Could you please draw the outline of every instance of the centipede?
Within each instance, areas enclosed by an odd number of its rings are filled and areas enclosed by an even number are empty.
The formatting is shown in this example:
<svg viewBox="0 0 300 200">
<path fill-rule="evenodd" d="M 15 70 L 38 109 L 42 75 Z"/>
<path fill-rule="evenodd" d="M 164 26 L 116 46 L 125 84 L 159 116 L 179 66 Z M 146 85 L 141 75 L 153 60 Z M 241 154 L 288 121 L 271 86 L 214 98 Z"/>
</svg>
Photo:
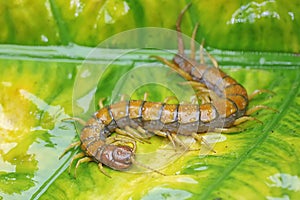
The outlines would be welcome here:
<svg viewBox="0 0 300 200">
<path fill-rule="evenodd" d="M 170 104 L 167 102 L 153 102 L 149 101 L 145 98 L 142 100 L 124 100 L 104 107 L 101 99 L 99 102 L 100 109 L 86 122 L 78 118 L 72 118 L 83 125 L 80 135 L 80 140 L 70 145 L 64 152 L 61 157 L 66 154 L 69 150 L 76 147 L 80 147 L 82 151 L 74 156 L 71 160 L 69 168 L 69 173 L 71 168 L 72 163 L 77 160 L 75 171 L 76 178 L 76 170 L 81 163 L 88 162 L 96 162 L 101 172 L 110 178 L 110 175 L 103 170 L 103 165 L 114 170 L 121 171 L 127 170 L 134 164 L 140 165 L 160 174 L 165 175 L 159 171 L 146 166 L 139 162 L 135 159 L 136 145 L 136 141 L 143 141 L 146 136 L 155 135 L 166 138 L 174 145 L 184 145 L 178 136 L 192 137 L 198 141 L 202 141 L 201 133 L 212 131 L 223 132 L 227 133 L 240 131 L 236 126 L 250 120 L 260 121 L 250 115 L 260 109 L 270 109 L 266 106 L 260 105 L 248 109 L 249 100 L 257 94 L 266 91 L 262 90 L 257 90 L 253 94 L 249 95 L 244 87 L 233 78 L 220 69 L 216 60 L 209 53 L 208 55 L 213 64 L 209 65 L 204 62 L 203 55 L 203 48 L 200 52 L 200 64 L 195 60 L 195 48 L 193 44 L 198 26 L 196 25 L 192 34 L 191 53 L 189 59 L 184 52 L 184 43 L 180 26 L 184 14 L 191 4 L 189 4 L 181 11 L 176 23 L 178 50 L 172 61 L 158 56 L 151 56 L 170 67 L 183 77 L 200 93 L 210 92 L 209 97 L 198 95 L 203 103 L 199 104 Z M 112 133 L 116 133 L 127 137 L 113 137 Z"/>
</svg>

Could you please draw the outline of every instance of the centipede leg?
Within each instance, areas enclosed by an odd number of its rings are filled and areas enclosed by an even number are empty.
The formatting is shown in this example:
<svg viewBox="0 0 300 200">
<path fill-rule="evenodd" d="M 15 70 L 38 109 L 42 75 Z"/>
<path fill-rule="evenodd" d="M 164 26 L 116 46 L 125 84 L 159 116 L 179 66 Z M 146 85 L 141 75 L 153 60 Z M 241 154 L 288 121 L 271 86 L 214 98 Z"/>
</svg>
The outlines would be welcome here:
<svg viewBox="0 0 300 200">
<path fill-rule="evenodd" d="M 214 67 L 219 68 L 218 62 L 217 61 L 212 55 L 207 52 L 206 53 L 210 59 L 213 64 Z"/>
<path fill-rule="evenodd" d="M 200 62 L 201 64 L 205 64 L 204 55 L 204 40 L 202 40 L 202 42 L 200 46 L 199 53 L 200 51 Z M 206 51 L 205 52 L 211 61 L 214 67 L 219 68 L 217 60 L 209 53 Z"/>
<path fill-rule="evenodd" d="M 151 143 L 140 136 L 142 135 L 139 134 L 135 131 L 131 131 L 131 129 L 130 127 L 126 126 L 127 128 L 124 129 L 128 129 L 126 130 L 120 129 L 118 128 L 115 130 L 117 134 L 128 136 L 142 143 Z M 129 132 L 128 130 L 129 130 L 130 130 Z"/>
<path fill-rule="evenodd" d="M 278 110 L 274 109 L 264 105 L 257 105 L 247 110 L 245 114 L 248 115 L 250 115 L 258 111 L 259 110 L 270 110 L 274 112 L 278 112 Z"/>
<path fill-rule="evenodd" d="M 257 96 L 258 95 L 263 93 L 267 93 L 273 95 L 277 94 L 276 93 L 270 90 L 264 89 L 258 89 L 260 90 L 256 90 L 249 95 L 248 98 L 250 100 Z"/>
<path fill-rule="evenodd" d="M 178 102 L 179 102 L 177 98 L 178 97 L 173 96 L 169 96 L 165 98 L 163 102 L 166 103 L 171 102 L 169 101 L 176 100 Z"/>
<path fill-rule="evenodd" d="M 199 82 L 193 81 L 187 81 L 179 84 L 184 85 L 188 85 L 186 84 L 190 85 L 195 89 L 200 90 L 204 92 L 210 92 L 210 91 L 206 86 L 205 84 Z"/>
<path fill-rule="evenodd" d="M 154 132 L 156 135 L 168 138 L 170 142 L 171 142 L 173 147 L 176 151 L 177 148 L 176 147 L 178 146 L 182 148 L 187 149 L 188 147 L 178 138 L 176 134 L 160 131 L 154 131 Z"/>
<path fill-rule="evenodd" d="M 171 142 L 174 148 L 175 149 L 176 149 L 176 145 L 171 135 L 170 134 L 170 133 L 165 132 L 157 130 L 158 131 L 154 131 L 154 134 L 159 136 L 168 138 Z"/>
<path fill-rule="evenodd" d="M 113 178 L 108 174 L 107 173 L 103 168 L 103 167 L 102 163 L 98 163 L 98 167 L 101 172 L 102 173 L 106 176 L 110 178 Z"/>
<path fill-rule="evenodd" d="M 129 96 L 124 94 L 123 93 L 120 97 L 120 101 L 123 101 L 127 98 L 125 97 L 129 98 Z"/>
<path fill-rule="evenodd" d="M 205 64 L 204 53 L 204 46 L 203 48 L 204 44 L 204 40 L 202 40 L 202 41 L 199 48 L 200 60 L 200 64 Z"/>
<path fill-rule="evenodd" d="M 67 147 L 59 158 L 60 159 L 69 151 L 72 149 L 81 145 L 81 141 L 76 141 L 78 142 L 75 142 L 71 144 Z"/>
<path fill-rule="evenodd" d="M 200 99 L 202 103 L 203 104 L 212 102 L 211 101 L 210 96 L 206 94 L 204 94 L 200 92 L 198 92 L 197 95 L 198 99 Z"/>
<path fill-rule="evenodd" d="M 233 127 L 229 128 L 214 128 L 214 131 L 220 133 L 234 133 L 243 131 L 243 129 L 236 127 Z"/>
<path fill-rule="evenodd" d="M 137 147 L 135 140 L 131 138 L 125 137 L 127 136 L 122 136 L 122 138 L 120 138 L 116 136 L 117 137 L 111 137 L 106 139 L 106 144 L 110 144 L 119 145 L 119 144 L 123 145 L 128 143 L 132 144 L 132 151 L 135 152 Z"/>
<path fill-rule="evenodd" d="M 143 139 L 148 139 L 152 136 L 154 135 L 148 131 L 144 129 L 140 126 L 138 126 L 134 128 L 136 129 L 134 130 L 138 130 L 136 131 L 141 135 Z M 147 141 L 148 142 L 150 143 L 151 142 Z"/>
<path fill-rule="evenodd" d="M 75 179 L 77 176 L 76 172 L 78 167 L 79 167 L 79 165 L 85 162 L 89 162 L 93 161 L 93 159 L 89 157 L 85 157 L 79 160 L 78 161 L 76 164 L 74 174 Z"/>
<path fill-rule="evenodd" d="M 190 103 L 193 104 L 199 104 L 199 97 L 196 95 L 192 95 L 190 98 Z"/>
<path fill-rule="evenodd" d="M 128 132 L 122 129 L 117 128 L 115 131 L 117 133 L 121 135 L 127 136 L 138 141 L 139 142 L 144 143 L 144 141 L 135 136 Z"/>
<path fill-rule="evenodd" d="M 201 143 L 199 144 L 204 143 L 207 148 L 208 149 L 213 152 L 216 153 L 216 152 L 209 144 L 204 138 L 196 133 L 192 133 L 192 137 L 199 142 Z"/>
<path fill-rule="evenodd" d="M 243 123 L 247 121 L 257 121 L 257 122 L 262 124 L 264 123 L 256 118 L 249 116 L 243 116 L 239 118 L 234 121 L 233 125 L 238 125 Z"/>
<path fill-rule="evenodd" d="M 211 95 L 212 91 L 208 89 L 205 85 L 199 82 L 193 81 L 188 81 L 181 83 L 181 85 L 185 85 L 190 84 L 188 85 L 192 86 L 196 93 L 197 98 L 201 100 L 203 104 L 204 103 L 208 103 L 211 102 L 210 97 L 210 93 Z"/>
<path fill-rule="evenodd" d="M 148 139 L 148 136 L 146 135 L 141 135 L 146 132 L 145 131 L 144 129 L 142 132 L 138 131 L 143 128 L 141 128 L 141 126 L 139 130 L 129 127 L 130 126 L 125 126 L 125 130 L 133 135 L 134 135 L 140 139 L 147 143 L 151 143 L 148 141 L 144 139 Z"/>
<path fill-rule="evenodd" d="M 145 138 L 148 138 L 152 136 L 154 134 L 150 134 L 150 132 L 144 129 L 140 126 L 136 127 L 136 129 L 137 131 L 145 136 Z"/>
<path fill-rule="evenodd" d="M 194 81 L 192 79 L 191 75 L 186 72 L 178 67 L 178 66 L 173 63 L 172 63 L 166 59 L 158 56 L 151 56 L 153 57 L 165 64 L 167 65 L 174 70 L 185 79 L 188 81 L 180 84 L 183 84 L 181 85 L 187 84 L 191 84 L 193 88 L 199 91 L 200 92 L 206 93 L 210 92 L 204 84 Z M 202 100 L 206 102 L 209 102 L 209 95 L 204 94 Z M 196 95 L 200 96 L 199 94 Z"/>
<path fill-rule="evenodd" d="M 172 135 L 167 133 L 166 135 L 169 140 L 170 140 L 172 144 L 174 149 L 176 150 L 176 145 L 174 140 L 172 136 Z"/>
<path fill-rule="evenodd" d="M 100 97 L 98 104 L 98 105 L 100 109 L 104 107 L 103 101 L 105 100 L 105 97 L 101 98 Z"/>
<path fill-rule="evenodd" d="M 185 79 L 188 80 L 193 80 L 190 74 L 189 74 L 183 70 L 178 67 L 178 66 L 171 62 L 166 59 L 159 56 L 150 56 L 154 58 L 155 58 L 163 63 L 167 65 L 175 71 Z"/>
<path fill-rule="evenodd" d="M 148 93 L 146 91 L 144 94 L 143 100 L 146 101 L 147 101 L 148 97 Z"/>
<path fill-rule="evenodd" d="M 206 97 L 204 98 L 209 99 L 210 94 L 212 91 L 207 88 L 204 84 L 198 82 L 192 81 L 187 81 L 187 84 L 190 84 L 193 88 L 195 91 L 197 95 L 197 96 Z"/>
<path fill-rule="evenodd" d="M 180 140 L 179 136 L 178 138 L 176 134 L 170 134 L 173 139 L 173 141 L 177 144 L 182 148 L 184 149 L 188 149 L 188 147 L 181 141 L 183 140 Z"/>
<path fill-rule="evenodd" d="M 191 51 L 190 58 L 193 60 L 195 60 L 195 39 L 199 24 L 197 23 L 195 26 L 195 27 L 192 34 L 191 42 L 190 47 L 191 45 Z"/>
<path fill-rule="evenodd" d="M 81 153 L 79 153 L 72 157 L 71 161 L 70 161 L 68 173 L 70 174 L 71 170 L 71 167 L 74 161 L 75 160 L 86 156 L 85 155 L 82 151 Z M 75 170 L 76 172 L 76 167 Z"/>
<path fill-rule="evenodd" d="M 164 137 L 169 137 L 167 135 L 169 134 L 167 133 L 162 131 L 156 130 L 158 131 L 154 131 L 155 135 L 161 136 Z"/>
</svg>

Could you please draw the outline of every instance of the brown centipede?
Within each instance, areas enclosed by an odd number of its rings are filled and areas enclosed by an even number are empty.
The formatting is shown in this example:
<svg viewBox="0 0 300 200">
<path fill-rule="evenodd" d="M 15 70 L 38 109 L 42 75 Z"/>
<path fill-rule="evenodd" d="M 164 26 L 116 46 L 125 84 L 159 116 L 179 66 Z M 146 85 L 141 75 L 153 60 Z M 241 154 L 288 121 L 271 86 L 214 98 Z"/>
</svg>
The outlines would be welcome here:
<svg viewBox="0 0 300 200">
<path fill-rule="evenodd" d="M 214 66 L 205 65 L 203 54 L 203 44 L 200 45 L 200 63 L 197 63 L 195 59 L 195 50 L 194 43 L 198 25 L 195 26 L 192 36 L 191 43 L 191 55 L 189 59 L 184 52 L 184 45 L 180 25 L 184 14 L 191 4 L 190 2 L 181 12 L 177 20 L 176 25 L 177 34 L 178 52 L 174 57 L 172 61 L 170 61 L 158 56 L 152 56 L 164 63 L 184 77 L 197 91 L 198 89 L 200 94 L 198 97 L 204 102 L 200 107 L 201 113 L 215 113 L 213 118 L 209 120 L 210 127 L 216 131 L 225 132 L 229 133 L 238 131 L 240 130 L 232 126 L 251 120 L 255 120 L 261 123 L 259 120 L 249 115 L 261 109 L 268 109 L 277 112 L 276 110 L 263 105 L 257 105 L 249 109 L 248 108 L 249 100 L 258 94 L 263 93 L 270 93 L 275 94 L 271 91 L 262 89 L 263 90 L 257 90 L 248 96 L 246 89 L 234 79 L 220 69 L 216 60 L 208 53 L 207 54 Z M 210 94 L 208 101 L 207 96 L 201 97 L 201 93 L 207 92 L 208 90 Z M 223 122 L 223 126 L 219 123 L 213 124 L 219 121 Z M 208 131 L 204 127 L 203 132 Z"/>
<path fill-rule="evenodd" d="M 70 145 L 65 151 L 63 155 L 70 149 L 76 146 L 80 146 L 83 151 L 72 158 L 70 166 L 75 159 L 78 159 L 75 169 L 75 177 L 77 168 L 81 163 L 92 161 L 98 163 L 99 168 L 105 175 L 110 176 L 103 171 L 102 164 L 119 171 L 125 170 L 131 167 L 133 163 L 147 167 L 138 162 L 134 159 L 136 147 L 135 140 L 141 140 L 150 133 L 168 138 L 175 145 L 185 145 L 178 139 L 177 135 L 191 136 L 198 140 L 202 140 L 198 133 L 202 133 L 212 130 L 223 132 L 229 132 L 238 131 L 233 126 L 249 120 L 257 120 L 249 115 L 259 109 L 268 108 L 264 106 L 257 106 L 251 109 L 247 110 L 249 99 L 246 89 L 234 79 L 218 68 L 216 61 L 209 55 L 214 65 L 210 66 L 206 65 L 202 58 L 200 63 L 195 62 L 195 51 L 192 44 L 191 58 L 187 58 L 184 53 L 184 46 L 180 26 L 183 15 L 190 5 L 189 3 L 182 11 L 178 17 L 176 25 L 178 36 L 178 51 L 172 62 L 157 56 L 153 56 L 175 70 L 198 89 L 212 91 L 213 95 L 210 95 L 210 100 L 205 100 L 201 105 L 195 104 L 171 104 L 159 102 L 150 102 L 145 100 L 135 100 L 123 101 L 104 107 L 99 102 L 100 108 L 86 123 L 76 118 L 72 118 L 84 125 L 80 135 L 80 141 Z M 129 136 L 134 139 L 129 139 L 110 137 L 113 132 Z M 192 41 L 195 37 L 196 27 L 193 32 Z M 160 173 L 158 170 L 150 169 L 156 172 Z"/>
</svg>

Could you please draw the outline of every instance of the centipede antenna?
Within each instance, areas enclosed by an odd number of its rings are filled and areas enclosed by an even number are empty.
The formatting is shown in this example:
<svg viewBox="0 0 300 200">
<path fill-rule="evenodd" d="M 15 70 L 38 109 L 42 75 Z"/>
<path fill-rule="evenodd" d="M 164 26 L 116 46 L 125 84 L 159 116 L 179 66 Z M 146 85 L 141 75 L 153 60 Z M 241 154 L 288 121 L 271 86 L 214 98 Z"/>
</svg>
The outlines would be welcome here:
<svg viewBox="0 0 300 200">
<path fill-rule="evenodd" d="M 132 157 L 131 158 L 132 163 L 142 167 L 148 169 L 161 175 L 165 176 L 167 175 L 157 170 L 143 164 L 137 161 Z"/>
<path fill-rule="evenodd" d="M 182 18 L 187 9 L 191 6 L 191 2 L 188 4 L 187 4 L 181 12 L 179 16 L 178 17 L 176 24 L 177 35 L 178 41 L 178 54 L 180 55 L 184 55 L 184 45 L 182 35 L 181 29 L 180 25 L 181 25 Z"/>
</svg>

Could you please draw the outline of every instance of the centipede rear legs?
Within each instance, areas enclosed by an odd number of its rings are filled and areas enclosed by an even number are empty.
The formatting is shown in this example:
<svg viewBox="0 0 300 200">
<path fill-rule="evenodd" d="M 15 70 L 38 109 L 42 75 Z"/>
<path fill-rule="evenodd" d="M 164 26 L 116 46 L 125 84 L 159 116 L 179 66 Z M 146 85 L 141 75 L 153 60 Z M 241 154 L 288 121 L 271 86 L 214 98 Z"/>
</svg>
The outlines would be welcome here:
<svg viewBox="0 0 300 200">
<path fill-rule="evenodd" d="M 178 67 L 177 65 L 170 61 L 166 59 L 159 56 L 150 56 L 165 64 L 175 71 L 176 72 L 186 80 L 185 82 L 179 84 L 182 85 L 189 85 L 193 87 L 196 93 L 196 96 L 204 102 L 208 102 L 210 101 L 209 96 L 209 94 L 211 91 L 207 89 L 207 87 L 202 83 L 194 81 L 191 75 Z M 194 52 L 193 48 L 190 52 Z M 193 56 L 194 55 L 190 56 L 193 57 Z"/>
<path fill-rule="evenodd" d="M 186 72 L 173 62 L 159 56 L 150 56 L 154 58 L 165 64 L 171 68 L 184 78 L 186 82 L 180 84 L 183 85 L 188 85 L 192 86 L 196 93 L 196 96 L 204 103 L 210 102 L 209 94 L 213 91 L 207 89 L 206 85 L 202 83 L 195 81 L 193 81 L 193 77 L 188 73 Z M 178 52 L 177 56 L 179 56 L 187 62 L 190 60 L 185 59 L 184 48 L 184 46 L 180 29 L 180 24 L 184 13 L 188 8 L 191 4 L 188 4 L 183 10 L 179 16 L 176 25 L 178 36 Z M 190 59 L 191 61 L 196 63 L 195 56 L 195 40 L 196 34 L 198 27 L 198 23 L 197 23 L 193 31 L 191 42 L 190 47 L 191 45 L 191 50 Z M 203 44 L 204 40 L 200 46 L 200 52 L 199 50 L 200 58 L 200 63 L 204 65 L 205 65 L 204 55 Z M 218 68 L 218 64 L 216 60 L 207 52 L 206 52 L 214 66 L 214 67 Z M 191 65 L 195 63 L 190 63 Z"/>
<path fill-rule="evenodd" d="M 171 68 L 178 72 L 181 76 L 187 80 L 190 85 L 196 90 L 201 91 L 197 93 L 199 98 L 205 103 L 210 101 L 208 95 L 203 95 L 203 93 L 208 93 L 214 91 L 207 91 L 205 86 L 201 85 L 197 86 L 198 82 L 194 81 L 192 76 L 183 69 L 187 67 L 195 62 L 195 46 L 194 42 L 196 33 L 198 28 L 198 23 L 194 28 L 191 41 L 191 52 L 190 57 L 191 61 L 185 58 L 184 49 L 184 45 L 181 31 L 180 26 L 182 19 L 182 17 L 190 5 L 189 3 L 181 12 L 177 20 L 176 25 L 177 33 L 178 37 L 178 54 L 174 57 L 180 57 L 180 59 L 174 60 L 172 62 L 158 56 L 155 56 L 155 58 L 167 65 Z M 270 110 L 277 112 L 276 110 L 264 105 L 258 105 L 251 108 L 246 111 L 244 116 L 236 119 L 233 124 L 234 127 L 226 128 L 219 128 L 215 131 L 228 133 L 241 131 L 241 129 L 234 126 L 239 125 L 247 121 L 255 121 L 262 124 L 262 122 L 254 117 L 248 116 L 259 110 L 265 109 Z M 271 91 L 267 90 L 256 90 L 249 96 L 249 100 L 250 100 L 257 95 L 263 93 L 268 93 L 275 94 Z M 200 47 L 200 64 L 205 65 L 203 45 L 203 41 Z M 214 67 L 218 68 L 218 63 L 207 51 L 206 54 L 210 59 Z"/>
</svg>

